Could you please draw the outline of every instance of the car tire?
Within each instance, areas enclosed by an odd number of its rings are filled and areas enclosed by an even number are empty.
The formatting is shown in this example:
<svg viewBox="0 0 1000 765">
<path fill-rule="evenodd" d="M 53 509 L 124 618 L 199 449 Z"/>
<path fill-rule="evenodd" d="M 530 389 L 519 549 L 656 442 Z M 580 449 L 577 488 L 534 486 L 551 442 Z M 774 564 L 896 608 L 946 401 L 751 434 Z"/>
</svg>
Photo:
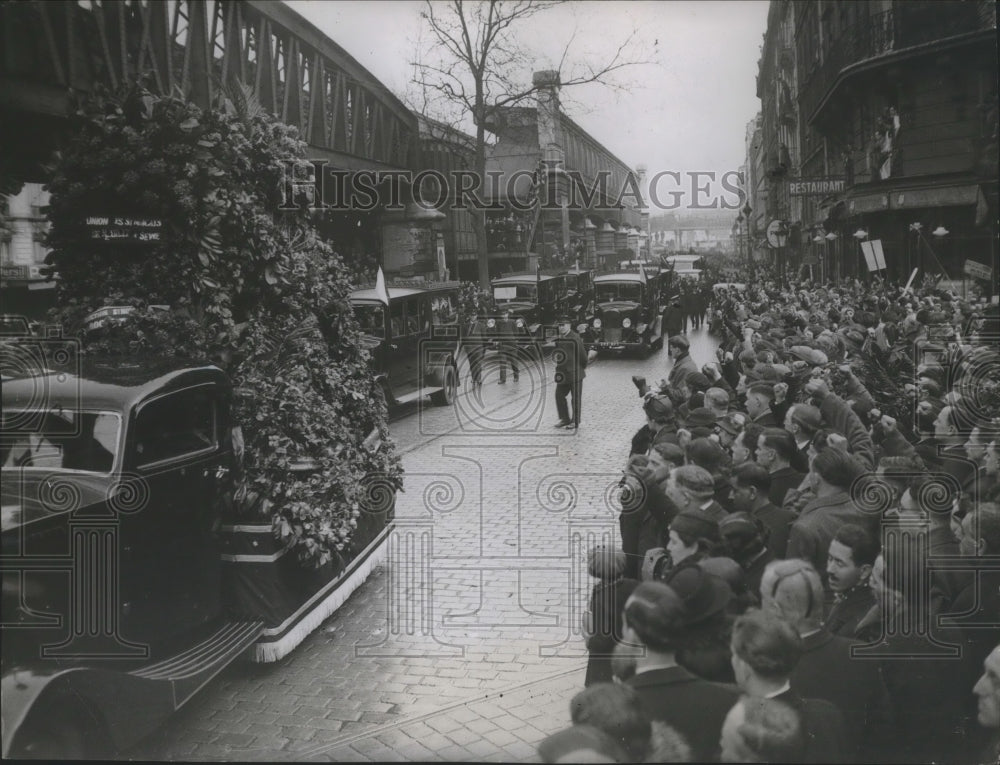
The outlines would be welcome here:
<svg viewBox="0 0 1000 765">
<path fill-rule="evenodd" d="M 432 394 L 432 401 L 435 405 L 442 406 L 447 406 L 452 404 L 455 400 L 457 393 L 457 374 L 454 366 L 449 365 L 444 372 L 444 384 L 442 390 Z"/>
<path fill-rule="evenodd" d="M 61 696 L 31 711 L 28 718 L 14 736 L 9 755 L 13 759 L 37 759 L 53 761 L 70 761 L 84 759 L 102 759 L 111 756 L 111 748 L 101 727 L 89 712 L 70 699 Z"/>
</svg>

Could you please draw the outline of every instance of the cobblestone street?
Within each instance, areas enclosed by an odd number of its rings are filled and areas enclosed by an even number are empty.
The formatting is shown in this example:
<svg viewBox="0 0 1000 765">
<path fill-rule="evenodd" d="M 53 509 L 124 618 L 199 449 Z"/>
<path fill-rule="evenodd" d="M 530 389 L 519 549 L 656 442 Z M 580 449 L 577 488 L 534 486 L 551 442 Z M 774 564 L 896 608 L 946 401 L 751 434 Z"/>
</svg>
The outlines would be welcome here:
<svg viewBox="0 0 1000 765">
<path fill-rule="evenodd" d="M 537 761 L 535 747 L 543 737 L 569 724 L 568 700 L 583 686 L 585 653 L 579 627 L 592 584 L 585 567 L 585 549 L 602 538 L 617 543 L 617 487 L 631 435 L 644 421 L 630 376 L 641 373 L 654 382 L 667 374 L 668 362 L 665 349 L 645 360 L 601 358 L 591 364 L 584 385 L 582 425 L 576 434 L 556 429 L 551 363 L 546 360 L 544 374 L 523 368 L 519 381 L 498 385 L 496 367 L 487 367 L 481 395 L 464 389 L 454 410 L 426 405 L 398 414 L 391 426 L 405 465 L 405 492 L 397 497 L 397 523 L 387 559 L 340 609 L 285 659 L 273 665 L 234 664 L 129 757 L 178 760 L 307 760 L 360 761 L 440 760 Z M 715 344 L 702 330 L 692 337 L 692 356 L 699 365 L 712 360 Z"/>
</svg>

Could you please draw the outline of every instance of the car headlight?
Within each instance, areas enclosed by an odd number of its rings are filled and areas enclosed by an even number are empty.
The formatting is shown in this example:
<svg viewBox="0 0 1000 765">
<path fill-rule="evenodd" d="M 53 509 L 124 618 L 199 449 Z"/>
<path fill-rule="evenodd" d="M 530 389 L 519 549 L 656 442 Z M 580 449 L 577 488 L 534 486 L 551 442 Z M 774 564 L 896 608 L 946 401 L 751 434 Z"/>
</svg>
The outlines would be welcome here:
<svg viewBox="0 0 1000 765">
<path fill-rule="evenodd" d="M 491 329 L 495 328 L 496 324 L 495 320 L 491 318 L 492 319 L 488 319 L 486 324 L 487 328 Z"/>
<path fill-rule="evenodd" d="M 631 320 L 629 318 L 625 318 L 622 323 L 622 327 L 626 329 L 630 328 L 632 324 Z"/>
<path fill-rule="evenodd" d="M 516 327 L 520 329 L 525 327 L 524 322 L 524 321 L 520 319 L 518 319 L 516 323 Z"/>
<path fill-rule="evenodd" d="M 602 326 L 602 320 L 599 318 L 595 318 L 593 322 L 593 327 L 596 329 L 600 329 Z"/>
</svg>

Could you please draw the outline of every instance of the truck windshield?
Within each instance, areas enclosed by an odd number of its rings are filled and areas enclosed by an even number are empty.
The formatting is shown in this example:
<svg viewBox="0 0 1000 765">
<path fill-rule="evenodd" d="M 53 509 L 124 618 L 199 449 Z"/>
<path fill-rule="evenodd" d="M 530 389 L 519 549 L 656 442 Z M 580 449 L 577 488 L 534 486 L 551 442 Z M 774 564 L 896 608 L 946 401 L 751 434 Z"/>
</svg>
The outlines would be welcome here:
<svg viewBox="0 0 1000 765">
<path fill-rule="evenodd" d="M 609 302 L 619 300 L 624 300 L 637 302 L 641 302 L 641 284 L 632 282 L 621 282 L 617 283 L 605 283 L 596 285 L 596 298 L 597 302 Z"/>
<path fill-rule="evenodd" d="M 118 447 L 121 419 L 118 413 L 53 408 L 48 410 L 24 410 L 4 409 L 2 413 L 2 437 L 0 441 L 0 466 L 5 469 L 16 468 L 38 468 L 72 470 L 108 474 L 113 468 Z"/>
<path fill-rule="evenodd" d="M 353 310 L 363 333 L 376 337 L 384 338 L 384 315 L 382 306 L 366 305 L 360 306 L 354 305 Z"/>
</svg>

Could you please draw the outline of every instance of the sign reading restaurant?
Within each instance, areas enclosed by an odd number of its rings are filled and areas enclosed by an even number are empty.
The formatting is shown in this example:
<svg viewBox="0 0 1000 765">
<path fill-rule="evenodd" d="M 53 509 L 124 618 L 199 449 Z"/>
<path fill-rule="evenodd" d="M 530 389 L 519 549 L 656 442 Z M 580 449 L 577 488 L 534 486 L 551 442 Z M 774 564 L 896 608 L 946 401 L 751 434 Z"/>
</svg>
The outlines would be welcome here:
<svg viewBox="0 0 1000 765">
<path fill-rule="evenodd" d="M 811 178 L 813 179 L 788 180 L 789 196 L 824 196 L 843 192 L 846 188 L 846 180 L 842 178 Z"/>
</svg>

